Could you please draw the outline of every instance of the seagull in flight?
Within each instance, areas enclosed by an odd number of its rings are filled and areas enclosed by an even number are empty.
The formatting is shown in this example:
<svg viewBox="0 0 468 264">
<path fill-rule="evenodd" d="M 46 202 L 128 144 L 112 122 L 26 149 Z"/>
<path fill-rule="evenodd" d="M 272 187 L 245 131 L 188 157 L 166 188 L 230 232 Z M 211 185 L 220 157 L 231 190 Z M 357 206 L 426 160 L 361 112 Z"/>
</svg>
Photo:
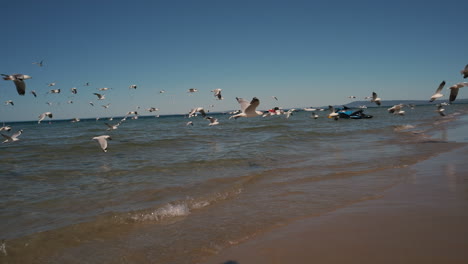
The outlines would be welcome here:
<svg viewBox="0 0 468 264">
<path fill-rule="evenodd" d="M 217 119 L 213 117 L 206 117 L 204 118 L 210 121 L 209 127 L 210 126 L 217 125 L 219 124 L 218 119 Z"/>
<path fill-rule="evenodd" d="M 395 105 L 388 109 L 387 109 L 389 113 L 393 113 L 395 115 L 404 115 L 405 113 L 406 112 L 401 109 L 405 106 L 402 104 L 397 104 L 399 105 Z"/>
<path fill-rule="evenodd" d="M 71 87 L 71 91 L 73 94 L 77 94 L 77 89 L 78 88 L 74 87 L 72 89 Z"/>
<path fill-rule="evenodd" d="M 118 128 L 120 125 L 124 120 L 121 120 L 121 121 L 114 125 L 108 124 L 110 123 L 105 123 L 105 124 L 108 128 L 107 127 L 108 132 L 110 130 L 114 130 L 118 129 Z"/>
<path fill-rule="evenodd" d="M 3 134 L 4 133 L 0 134 L 6 139 L 2 142 L 5 143 L 12 142 L 20 140 L 17 138 L 22 134 L 23 130 L 20 130 L 18 131 L 12 135 L 10 136 Z"/>
<path fill-rule="evenodd" d="M 442 104 L 437 104 L 437 108 L 436 112 L 438 112 L 441 116 L 445 116 L 445 112 L 444 114 L 445 109 L 444 109 Z"/>
<path fill-rule="evenodd" d="M 50 112 L 46 112 L 44 113 L 39 116 L 38 124 L 40 124 L 42 120 L 46 117 L 52 118 L 53 116 L 54 115 Z"/>
<path fill-rule="evenodd" d="M 13 75 L 0 74 L 2 75 L 4 80 L 12 80 L 14 83 L 16 87 L 17 91 L 19 95 L 25 95 L 26 85 L 24 81 L 24 80 L 33 78 L 31 76 L 22 74 L 11 74 Z"/>
<path fill-rule="evenodd" d="M 61 92 L 61 89 L 52 89 L 48 92 L 52 94 L 57 94 Z"/>
<path fill-rule="evenodd" d="M 456 98 L 458 94 L 459 88 L 461 88 L 467 86 L 468 86 L 468 82 L 461 82 L 463 83 L 458 83 L 448 88 L 451 90 L 449 98 L 449 103 L 452 103 Z"/>
<path fill-rule="evenodd" d="M 436 90 L 436 91 L 431 97 L 429 101 L 430 102 L 432 102 L 437 99 L 443 96 L 443 94 L 441 94 L 441 92 L 446 83 L 445 81 L 442 81 L 439 86 Z"/>
<path fill-rule="evenodd" d="M 101 148 L 104 152 L 107 152 L 107 147 L 108 145 L 107 140 L 112 140 L 112 138 L 108 135 L 100 135 L 102 136 L 93 137 L 92 139 L 97 141 L 99 144 Z"/>
<path fill-rule="evenodd" d="M 194 92 L 198 92 L 199 91 L 195 88 L 190 88 L 190 90 L 189 88 L 187 92 L 193 94 Z"/>
<path fill-rule="evenodd" d="M 104 100 L 105 99 L 105 95 L 104 94 L 94 93 L 92 93 L 98 97 L 98 100 Z"/>
<path fill-rule="evenodd" d="M 31 64 L 36 64 L 40 67 L 44 66 L 43 65 L 43 60 L 39 61 L 41 62 L 34 62 Z"/>
<path fill-rule="evenodd" d="M 11 100 L 7 100 L 6 102 L 5 100 L 5 105 L 9 105 L 10 103 L 10 105 L 14 106 L 14 102 Z"/>
<path fill-rule="evenodd" d="M 222 100 L 224 99 L 221 94 L 222 89 L 218 88 L 213 90 L 210 92 L 214 92 L 214 98 L 215 96 L 218 100 Z"/>
<path fill-rule="evenodd" d="M 468 63 L 462 71 L 461 69 L 461 73 L 463 76 L 463 78 L 467 78 L 468 76 Z"/>
<path fill-rule="evenodd" d="M 194 117 L 192 116 L 196 116 L 197 111 L 198 112 L 204 117 L 206 117 L 206 113 L 203 107 L 198 107 L 193 109 L 192 109 L 189 114 L 189 118 Z"/>
<path fill-rule="evenodd" d="M 32 89 L 31 94 L 33 94 L 34 97 L 37 97 L 37 95 L 34 89 L 33 91 Z"/>
<path fill-rule="evenodd" d="M 374 92 L 373 91 L 372 96 L 371 102 L 375 102 L 379 107 L 381 104 L 381 99 L 376 95 L 378 94 Z"/>
<path fill-rule="evenodd" d="M 105 88 L 98 88 L 99 91 L 105 91 L 113 88 L 103 87 Z"/>
<path fill-rule="evenodd" d="M 130 89 L 136 89 L 137 87 L 137 85 L 133 84 L 134 85 L 130 85 L 129 88 Z"/>
<path fill-rule="evenodd" d="M 234 115 L 230 116 L 229 119 L 233 118 L 236 119 L 240 117 L 254 117 L 263 115 L 263 112 L 259 111 L 256 110 L 260 103 L 259 99 L 255 97 L 249 103 L 246 99 L 236 97 L 236 99 L 240 105 L 241 107 L 241 113 Z"/>
</svg>

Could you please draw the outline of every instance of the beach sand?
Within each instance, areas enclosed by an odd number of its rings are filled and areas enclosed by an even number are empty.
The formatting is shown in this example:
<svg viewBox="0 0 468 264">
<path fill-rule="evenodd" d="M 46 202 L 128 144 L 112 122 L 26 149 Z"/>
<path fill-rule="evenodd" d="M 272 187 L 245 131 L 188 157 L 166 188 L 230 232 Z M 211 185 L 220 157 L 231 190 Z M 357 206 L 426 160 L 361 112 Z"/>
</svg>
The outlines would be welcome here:
<svg viewBox="0 0 468 264">
<path fill-rule="evenodd" d="M 444 153 L 416 164 L 408 168 L 402 169 L 402 173 L 413 172 L 400 183 L 385 192 L 381 198 L 361 202 L 326 214 L 297 221 L 257 237 L 244 243 L 233 246 L 206 260 L 204 264 L 226 264 L 327 263 L 468 263 L 468 160 L 468 145 L 449 152 Z"/>
</svg>

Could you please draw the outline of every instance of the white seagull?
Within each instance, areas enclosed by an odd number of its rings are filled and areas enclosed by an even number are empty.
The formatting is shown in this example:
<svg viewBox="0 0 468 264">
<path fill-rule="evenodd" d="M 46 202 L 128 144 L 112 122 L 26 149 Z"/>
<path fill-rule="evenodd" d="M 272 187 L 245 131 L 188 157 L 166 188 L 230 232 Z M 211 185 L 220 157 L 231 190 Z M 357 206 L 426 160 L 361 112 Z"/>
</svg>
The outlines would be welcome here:
<svg viewBox="0 0 468 264">
<path fill-rule="evenodd" d="M 0 74 L 2 75 L 4 80 L 12 80 L 14 83 L 16 87 L 17 91 L 19 95 L 25 95 L 26 85 L 24 81 L 24 80 L 33 78 L 31 76 L 22 74 L 11 74 L 13 75 Z"/>
<path fill-rule="evenodd" d="M 190 112 L 188 117 L 190 118 L 197 115 L 195 114 L 198 112 L 204 117 L 206 117 L 206 113 L 204 109 L 205 108 L 199 107 L 192 109 Z"/>
<path fill-rule="evenodd" d="M 130 89 L 136 89 L 137 87 L 137 85 L 133 84 L 134 85 L 130 85 L 129 88 Z"/>
<path fill-rule="evenodd" d="M 445 109 L 444 109 L 442 104 L 437 104 L 437 107 L 436 112 L 440 114 L 441 116 L 445 116 L 445 112 L 444 114 Z"/>
<path fill-rule="evenodd" d="M 432 102 L 437 99 L 443 96 L 443 94 L 441 94 L 441 92 L 446 83 L 445 81 L 442 81 L 439 86 L 436 90 L 435 94 L 432 95 L 429 101 L 430 102 Z"/>
<path fill-rule="evenodd" d="M 23 130 L 20 130 L 18 131 L 12 135 L 10 136 L 3 134 L 4 133 L 0 134 L 6 139 L 2 142 L 5 143 L 12 142 L 20 140 L 17 138 L 22 134 Z"/>
<path fill-rule="evenodd" d="M 40 124 L 42 120 L 46 117 L 52 118 L 53 116 L 54 115 L 50 112 L 44 112 L 46 113 L 42 113 L 39 117 L 38 124 Z"/>
<path fill-rule="evenodd" d="M 214 92 L 214 98 L 215 96 L 218 100 L 222 100 L 224 99 L 221 94 L 222 89 L 218 88 L 215 89 L 210 92 Z"/>
<path fill-rule="evenodd" d="M 449 99 L 449 103 L 452 103 L 456 98 L 458 94 L 459 88 L 461 88 L 467 86 L 468 86 L 468 82 L 461 82 L 463 83 L 458 83 L 448 88 L 451 90 Z"/>
<path fill-rule="evenodd" d="M 9 105 L 10 103 L 10 105 L 14 106 L 14 102 L 11 100 L 7 100 L 6 102 L 5 100 L 5 105 Z"/>
<path fill-rule="evenodd" d="M 107 140 L 112 140 L 112 138 L 108 135 L 100 135 L 102 136 L 93 137 L 92 139 L 97 141 L 99 144 L 101 148 L 104 152 L 107 152 L 107 144 L 108 146 Z"/>
<path fill-rule="evenodd" d="M 94 93 L 92 93 L 98 97 L 98 100 L 104 100 L 105 99 L 105 95 L 104 94 Z"/>
<path fill-rule="evenodd" d="M 48 87 L 54 86 L 57 84 L 54 82 L 51 83 L 50 84 L 49 82 Z"/>
<path fill-rule="evenodd" d="M 105 88 L 98 88 L 99 91 L 105 91 L 110 89 L 112 88 L 103 87 Z"/>
<path fill-rule="evenodd" d="M 39 61 L 41 62 L 34 62 L 31 64 L 36 64 L 40 67 L 44 66 L 43 65 L 43 60 Z"/>
<path fill-rule="evenodd" d="M 108 132 L 110 130 L 116 130 L 123 121 L 121 119 L 121 121 L 114 125 L 108 124 L 110 123 L 105 123 L 105 124 L 108 128 L 107 127 Z"/>
<path fill-rule="evenodd" d="M 2 125 L 4 126 L 0 127 L 0 131 L 11 131 L 11 127 L 7 125 L 8 126 Z"/>
<path fill-rule="evenodd" d="M 187 92 L 192 94 L 193 93 L 199 91 L 195 88 L 190 88 L 190 90 L 189 88 Z"/>
<path fill-rule="evenodd" d="M 57 94 L 61 92 L 61 89 L 52 89 L 48 92 L 50 93 L 55 94 Z"/>
<path fill-rule="evenodd" d="M 311 118 L 317 119 L 319 116 L 314 112 L 312 112 Z"/>
<path fill-rule="evenodd" d="M 378 94 L 374 92 L 373 91 L 372 96 L 371 102 L 375 102 L 379 107 L 381 104 L 381 99 L 376 95 Z"/>
<path fill-rule="evenodd" d="M 229 117 L 229 119 L 233 118 L 236 119 L 240 117 L 254 117 L 263 115 L 263 112 L 259 111 L 256 110 L 260 103 L 259 99 L 255 97 L 249 103 L 246 99 L 236 97 L 236 99 L 240 105 L 241 107 L 241 113 L 234 115 Z"/>
<path fill-rule="evenodd" d="M 210 121 L 209 127 L 210 126 L 217 125 L 219 124 L 218 119 L 217 119 L 213 117 L 206 117 L 204 118 Z"/>
<path fill-rule="evenodd" d="M 404 115 L 405 113 L 406 112 L 402 110 L 402 109 L 404 105 L 402 104 L 397 104 L 399 105 L 395 105 L 388 109 L 387 109 L 389 113 L 393 113 L 395 115 Z"/>
<path fill-rule="evenodd" d="M 333 119 L 338 120 L 339 116 L 339 115 L 336 111 L 334 107 L 331 105 L 329 105 L 329 109 L 330 113 L 329 112 L 328 118 L 335 118 Z"/>
</svg>

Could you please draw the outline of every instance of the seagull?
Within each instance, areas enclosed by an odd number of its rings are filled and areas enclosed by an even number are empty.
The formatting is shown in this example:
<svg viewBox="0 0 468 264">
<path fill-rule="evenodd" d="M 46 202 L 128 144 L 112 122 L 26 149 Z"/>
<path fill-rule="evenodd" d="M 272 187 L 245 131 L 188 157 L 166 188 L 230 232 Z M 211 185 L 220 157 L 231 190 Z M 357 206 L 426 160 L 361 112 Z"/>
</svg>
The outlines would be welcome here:
<svg viewBox="0 0 468 264">
<path fill-rule="evenodd" d="M 34 97 L 37 97 L 37 95 L 34 89 L 33 91 L 32 89 L 31 94 L 33 94 Z"/>
<path fill-rule="evenodd" d="M 3 134 L 4 133 L 0 134 L 6 139 L 2 142 L 5 143 L 12 142 L 20 140 L 17 138 L 22 134 L 23 130 L 20 130 L 18 131 L 14 134 L 10 136 Z"/>
<path fill-rule="evenodd" d="M 356 96 L 349 96 L 347 97 L 351 99 L 358 98 Z"/>
<path fill-rule="evenodd" d="M 101 148 L 104 152 L 107 152 L 107 140 L 112 140 L 112 138 L 108 135 L 100 135 L 102 136 L 93 137 L 92 139 L 97 141 L 99 144 Z"/>
<path fill-rule="evenodd" d="M 160 90 L 159 92 L 160 94 L 165 93 L 165 90 Z"/>
<path fill-rule="evenodd" d="M 241 113 L 234 115 L 229 117 L 229 119 L 233 118 L 236 119 L 240 117 L 254 117 L 263 115 L 263 112 L 259 111 L 256 110 L 260 103 L 259 99 L 255 97 L 249 103 L 246 99 L 236 97 L 236 99 L 240 105 L 241 107 Z"/>
<path fill-rule="evenodd" d="M 113 88 L 103 87 L 105 88 L 99 88 L 97 89 L 101 91 L 105 91 Z"/>
<path fill-rule="evenodd" d="M 193 121 L 190 121 L 186 123 L 186 126 L 190 126 L 188 125 L 193 126 Z"/>
<path fill-rule="evenodd" d="M 93 102 L 89 102 L 90 105 L 93 106 L 94 106 L 94 103 Z"/>
<path fill-rule="evenodd" d="M 77 88 L 73 87 L 72 89 L 71 87 L 71 91 L 73 94 L 77 94 Z"/>
<path fill-rule="evenodd" d="M 468 82 L 461 82 L 463 83 L 458 83 L 448 88 L 451 90 L 449 99 L 449 103 L 452 103 L 456 98 L 458 94 L 459 88 L 461 88 L 467 86 L 468 86 Z"/>
<path fill-rule="evenodd" d="M 87 82 L 83 85 L 86 86 L 90 86 L 90 84 L 91 83 Z"/>
<path fill-rule="evenodd" d="M 110 130 L 116 130 L 123 121 L 122 119 L 121 121 L 114 125 L 108 124 L 110 123 L 105 123 L 106 126 L 108 126 L 107 130 L 109 131 Z"/>
<path fill-rule="evenodd" d="M 222 100 L 224 99 L 221 94 L 222 89 L 218 88 L 213 90 L 210 92 L 214 92 L 214 98 L 215 96 L 218 100 Z"/>
<path fill-rule="evenodd" d="M 52 118 L 53 116 L 54 115 L 50 112 L 46 112 L 42 114 L 39 116 L 38 124 L 40 124 L 41 121 L 46 117 Z"/>
<path fill-rule="evenodd" d="M 441 116 L 445 116 L 445 112 L 444 114 L 445 109 L 444 109 L 442 104 L 437 104 L 437 108 L 436 112 L 438 112 Z"/>
<path fill-rule="evenodd" d="M 197 115 L 195 114 L 198 112 L 204 117 L 206 117 L 206 113 L 204 109 L 205 108 L 199 107 L 192 109 L 190 112 L 188 117 L 190 118 Z"/>
<path fill-rule="evenodd" d="M 80 122 L 80 119 L 78 118 L 74 118 L 70 121 L 73 123 Z"/>
<path fill-rule="evenodd" d="M 14 106 L 14 102 L 11 100 L 7 100 L 6 102 L 5 100 L 5 105 L 9 105 L 10 103 L 10 105 Z"/>
<path fill-rule="evenodd" d="M 0 131 L 11 131 L 11 127 L 7 125 L 8 126 L 2 125 L 4 126 L 0 127 Z"/>
<path fill-rule="evenodd" d="M 338 114 L 333 106 L 329 105 L 329 109 L 330 113 L 328 116 L 328 118 L 335 118 L 333 119 L 338 120 L 339 116 L 339 114 Z"/>
<path fill-rule="evenodd" d="M 199 91 L 195 88 L 192 88 L 188 89 L 189 94 L 190 93 L 193 93 Z"/>
<path fill-rule="evenodd" d="M 153 107 L 149 107 L 151 108 L 145 109 L 150 112 L 158 111 L 160 109 Z"/>
<path fill-rule="evenodd" d="M 289 119 L 290 116 L 294 114 L 292 113 L 296 111 L 296 109 L 292 109 L 288 110 L 285 114 L 286 114 L 286 118 Z"/>
<path fill-rule="evenodd" d="M 444 86 L 445 86 L 446 82 L 444 81 L 442 81 L 439 86 L 436 90 L 435 94 L 432 95 L 429 101 L 430 102 L 432 102 L 438 98 L 442 97 L 444 95 L 440 93 Z"/>
<path fill-rule="evenodd" d="M 399 105 L 395 105 L 388 109 L 387 109 L 389 113 L 393 113 L 395 115 L 404 115 L 405 113 L 406 112 L 400 109 L 402 109 L 404 105 L 402 104 L 397 104 Z"/>
<path fill-rule="evenodd" d="M 375 102 L 379 107 L 381 104 L 381 100 L 382 99 L 378 98 L 377 93 L 373 92 L 372 95 L 372 96 L 371 102 Z"/>
<path fill-rule="evenodd" d="M 467 78 L 468 76 L 468 63 L 462 71 L 461 69 L 461 73 L 463 76 L 463 78 Z"/>
<path fill-rule="evenodd" d="M 213 117 L 206 117 L 204 118 L 210 121 L 209 127 L 210 126 L 217 125 L 219 124 L 218 119 L 217 119 Z"/>
<path fill-rule="evenodd" d="M 108 109 L 110 105 L 110 103 L 106 104 L 108 105 L 101 105 L 103 108 Z"/>
<path fill-rule="evenodd" d="M 39 61 L 41 62 L 34 62 L 31 64 L 36 64 L 40 67 L 44 66 L 43 65 L 43 60 Z"/>
<path fill-rule="evenodd" d="M 319 116 L 314 112 L 312 112 L 311 118 L 317 119 Z"/>
<path fill-rule="evenodd" d="M 49 82 L 48 87 L 54 86 L 57 84 L 54 82 L 51 83 L 50 84 Z"/>
<path fill-rule="evenodd" d="M 105 99 L 105 95 L 104 94 L 94 93 L 92 93 L 98 97 L 98 100 L 104 100 Z"/>
<path fill-rule="evenodd" d="M 73 104 L 73 102 L 74 101 L 70 100 L 66 102 L 69 104 Z"/>
<path fill-rule="evenodd" d="M 48 92 L 54 94 L 56 93 L 57 94 L 61 92 L 61 90 L 59 89 L 52 89 Z"/>
<path fill-rule="evenodd" d="M 272 96 L 272 98 L 276 100 L 277 102 L 278 100 L 278 98 L 276 96 Z"/>
<path fill-rule="evenodd" d="M 12 80 L 14 83 L 16 87 L 17 91 L 19 95 L 23 95 L 25 94 L 26 86 L 24 80 L 33 78 L 31 76 L 22 74 L 11 74 L 13 75 L 0 74 L 2 75 L 4 80 Z"/>
<path fill-rule="evenodd" d="M 137 85 L 131 85 L 130 84 L 129 89 L 136 89 L 137 87 Z"/>
</svg>

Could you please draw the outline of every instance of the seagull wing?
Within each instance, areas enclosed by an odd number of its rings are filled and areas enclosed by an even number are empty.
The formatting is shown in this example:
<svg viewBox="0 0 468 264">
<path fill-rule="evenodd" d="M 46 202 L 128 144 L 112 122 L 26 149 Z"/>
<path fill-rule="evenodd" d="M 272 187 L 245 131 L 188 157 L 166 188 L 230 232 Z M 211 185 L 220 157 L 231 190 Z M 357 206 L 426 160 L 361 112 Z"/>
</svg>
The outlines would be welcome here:
<svg viewBox="0 0 468 264">
<path fill-rule="evenodd" d="M 251 104 L 248 101 L 242 98 L 240 98 L 236 97 L 236 99 L 240 105 L 242 113 L 243 112 L 245 112 L 245 109 Z"/>
<path fill-rule="evenodd" d="M 244 112 L 247 113 L 255 113 L 256 109 L 259 105 L 260 103 L 258 98 L 254 97 L 247 108 L 246 108 Z"/>
<path fill-rule="evenodd" d="M 24 81 L 20 79 L 14 79 L 13 81 L 16 87 L 17 91 L 19 95 L 23 95 L 25 94 L 26 86 Z"/>
<path fill-rule="evenodd" d="M 442 81 L 436 91 L 436 93 L 440 93 L 444 86 L 445 86 L 446 82 L 444 81 Z"/>
<path fill-rule="evenodd" d="M 17 138 L 22 134 L 22 130 L 17 131 L 15 134 L 14 134 L 10 137 L 12 138 Z"/>
<path fill-rule="evenodd" d="M 453 88 L 449 89 L 451 90 L 449 98 L 449 102 L 452 103 L 454 101 L 455 101 L 456 98 L 458 94 L 459 88 Z"/>
</svg>

